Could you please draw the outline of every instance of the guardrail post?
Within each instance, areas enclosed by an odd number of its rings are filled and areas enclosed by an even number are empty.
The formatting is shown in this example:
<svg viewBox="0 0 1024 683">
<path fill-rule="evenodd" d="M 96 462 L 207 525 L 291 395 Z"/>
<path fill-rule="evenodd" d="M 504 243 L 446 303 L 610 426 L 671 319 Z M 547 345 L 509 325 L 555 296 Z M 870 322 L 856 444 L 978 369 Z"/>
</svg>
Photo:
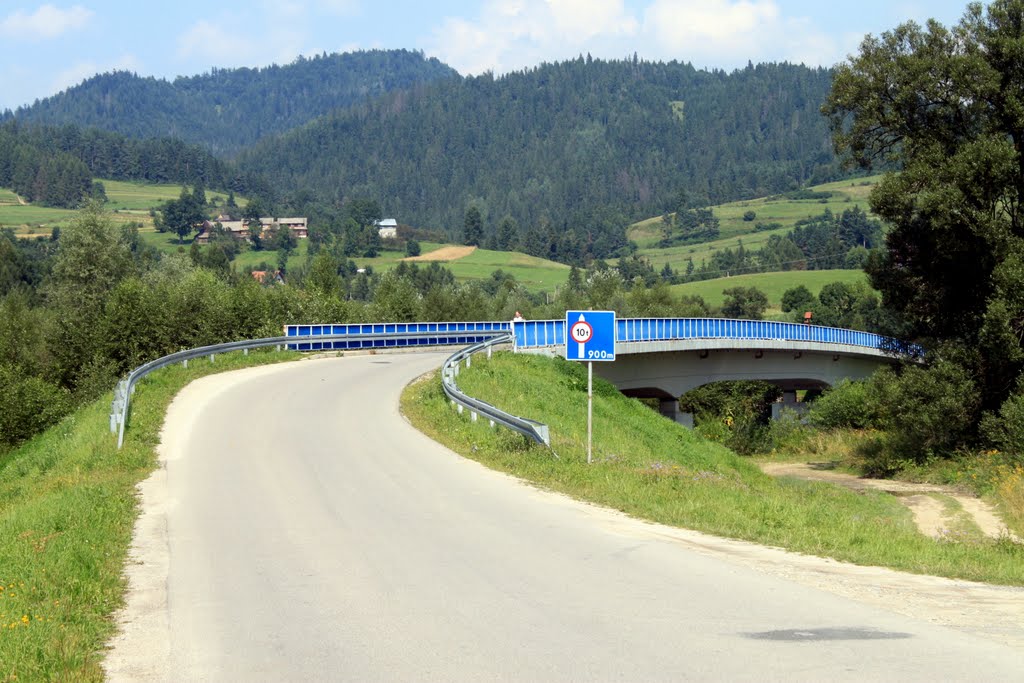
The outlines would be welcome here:
<svg viewBox="0 0 1024 683">
<path fill-rule="evenodd" d="M 215 356 L 216 355 L 211 353 L 210 355 L 209 353 L 209 359 L 211 364 L 214 363 Z"/>
<path fill-rule="evenodd" d="M 489 424 L 490 428 L 494 429 L 496 425 L 497 424 L 493 421 L 495 420 L 489 420 Z"/>
<path fill-rule="evenodd" d="M 188 365 L 188 359 L 184 359 L 182 362 L 182 364 L 183 368 L 187 369 Z"/>
<path fill-rule="evenodd" d="M 249 350 L 250 349 L 246 348 L 244 349 L 243 350 L 243 354 L 244 356 L 248 356 Z"/>
<path fill-rule="evenodd" d="M 471 422 L 476 422 L 478 418 L 478 414 L 474 411 L 471 411 Z"/>
<path fill-rule="evenodd" d="M 471 354 L 466 356 L 466 367 L 468 370 L 471 366 L 471 362 L 472 356 Z"/>
<path fill-rule="evenodd" d="M 458 414 L 462 414 L 464 409 L 462 405 L 461 404 L 457 404 L 457 410 Z"/>
<path fill-rule="evenodd" d="M 487 357 L 489 361 L 492 357 L 492 349 L 493 347 L 489 345 L 487 348 Z"/>
<path fill-rule="evenodd" d="M 278 352 L 282 351 L 281 350 L 281 345 L 279 344 L 278 343 L 275 347 L 275 351 Z"/>
</svg>

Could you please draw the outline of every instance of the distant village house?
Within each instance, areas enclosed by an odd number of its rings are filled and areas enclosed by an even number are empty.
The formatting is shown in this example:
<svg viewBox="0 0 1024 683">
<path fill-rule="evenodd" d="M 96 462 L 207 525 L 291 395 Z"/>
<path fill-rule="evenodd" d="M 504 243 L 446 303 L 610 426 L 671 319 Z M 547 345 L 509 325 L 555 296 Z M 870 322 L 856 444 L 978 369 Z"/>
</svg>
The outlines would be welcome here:
<svg viewBox="0 0 1024 683">
<path fill-rule="evenodd" d="M 236 220 L 227 215 L 221 215 L 214 221 L 205 221 L 200 232 L 194 240 L 199 244 L 208 244 L 212 229 L 216 223 L 220 223 L 224 230 L 238 239 L 250 240 L 250 234 L 248 222 L 244 220 Z M 308 237 L 308 219 L 304 217 L 275 218 L 271 217 L 261 217 L 261 237 L 268 237 L 271 232 L 278 229 L 290 229 L 296 238 L 303 239 Z"/>
<path fill-rule="evenodd" d="M 392 239 L 397 238 L 398 225 L 396 220 L 391 218 L 375 221 L 375 224 L 378 229 L 380 239 L 386 239 L 390 238 Z"/>
</svg>

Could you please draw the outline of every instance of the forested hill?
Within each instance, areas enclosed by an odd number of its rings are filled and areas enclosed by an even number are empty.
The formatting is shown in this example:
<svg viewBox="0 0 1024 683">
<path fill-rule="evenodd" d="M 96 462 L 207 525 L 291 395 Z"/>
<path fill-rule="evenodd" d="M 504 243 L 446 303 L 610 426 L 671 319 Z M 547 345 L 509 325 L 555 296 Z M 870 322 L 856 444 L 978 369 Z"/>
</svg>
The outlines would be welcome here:
<svg viewBox="0 0 1024 683">
<path fill-rule="evenodd" d="M 0 124 L 0 187 L 10 188 L 31 203 L 76 209 L 93 188 L 93 178 L 100 177 L 121 180 L 139 180 L 157 183 L 177 183 L 249 194 L 269 195 L 268 187 L 257 174 L 240 174 L 234 165 L 216 158 L 203 148 L 171 138 L 136 140 L 114 133 L 93 129 L 83 130 L 74 125 L 56 126 L 33 125 L 13 120 Z"/>
<path fill-rule="evenodd" d="M 716 202 L 765 195 L 832 178 L 837 174 L 826 122 L 818 111 L 832 81 L 828 70 L 785 64 L 752 65 L 733 73 L 700 71 L 688 64 L 593 60 L 588 57 L 495 77 L 490 75 L 446 80 L 359 104 L 279 137 L 266 140 L 240 157 L 243 168 L 260 169 L 278 187 L 325 193 L 338 201 L 352 196 L 379 199 L 385 212 L 406 223 L 457 230 L 469 202 L 480 205 L 491 228 L 506 215 L 513 216 L 524 230 L 550 222 L 560 231 L 578 232 L 603 222 L 594 213 L 632 219 L 675 210 L 682 189 L 693 203 Z"/>
<path fill-rule="evenodd" d="M 288 65 L 259 68 L 217 69 L 203 75 L 166 80 L 120 72 L 98 75 L 57 95 L 18 109 L 13 116 L 22 121 L 50 124 L 73 124 L 121 133 L 134 138 L 158 138 L 173 137 L 205 146 L 215 153 L 230 155 L 264 136 L 289 130 L 324 114 L 362 100 L 431 81 L 459 77 L 455 71 L 435 59 L 426 59 L 421 53 L 404 50 L 377 50 L 302 58 Z"/>
</svg>

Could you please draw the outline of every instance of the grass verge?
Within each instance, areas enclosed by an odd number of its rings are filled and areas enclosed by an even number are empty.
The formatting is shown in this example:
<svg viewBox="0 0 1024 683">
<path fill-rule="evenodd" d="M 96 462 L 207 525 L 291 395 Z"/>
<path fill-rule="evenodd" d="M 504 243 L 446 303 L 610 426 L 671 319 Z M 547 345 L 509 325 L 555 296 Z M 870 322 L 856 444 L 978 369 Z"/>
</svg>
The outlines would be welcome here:
<svg viewBox="0 0 1024 683">
<path fill-rule="evenodd" d="M 182 387 L 197 378 L 217 372 L 294 359 L 299 354 L 270 352 L 220 354 L 215 364 L 193 362 L 187 370 L 176 365 L 152 374 L 137 387 L 124 446 L 117 451 L 115 438 L 109 431 L 110 394 L 74 413 L 54 427 L 11 452 L 0 455 L 0 682 L 47 680 L 102 681 L 103 648 L 115 629 L 111 615 L 122 605 L 125 586 L 122 573 L 138 508 L 134 487 L 156 467 L 156 449 L 167 406 Z"/>
<path fill-rule="evenodd" d="M 876 492 L 854 493 L 826 484 L 768 477 L 749 461 L 666 420 L 637 401 L 622 396 L 611 384 L 595 379 L 594 418 L 595 463 L 586 464 L 586 373 L 582 365 L 543 357 L 499 353 L 489 361 L 479 356 L 459 377 L 460 389 L 507 411 L 548 423 L 555 453 L 525 442 L 522 437 L 504 430 L 492 431 L 484 420 L 474 423 L 454 412 L 444 396 L 438 378 L 410 385 L 403 396 L 403 411 L 419 429 L 459 453 L 549 489 L 614 508 L 643 519 L 865 565 L 885 566 L 909 572 L 1024 586 L 1024 548 L 1005 541 L 939 542 L 918 534 L 909 511 L 890 495 Z"/>
</svg>

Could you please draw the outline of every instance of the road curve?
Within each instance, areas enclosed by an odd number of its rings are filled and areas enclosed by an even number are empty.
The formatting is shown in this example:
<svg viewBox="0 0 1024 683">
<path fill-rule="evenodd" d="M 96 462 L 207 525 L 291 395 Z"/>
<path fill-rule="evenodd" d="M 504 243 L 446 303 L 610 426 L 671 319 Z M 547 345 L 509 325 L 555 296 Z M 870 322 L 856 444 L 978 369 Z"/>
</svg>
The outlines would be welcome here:
<svg viewBox="0 0 1024 683">
<path fill-rule="evenodd" d="M 916 620 L 691 550 L 650 525 L 540 491 L 463 459 L 419 434 L 400 417 L 397 406 L 402 386 L 441 362 L 441 354 L 421 353 L 319 359 L 217 375 L 193 383 L 177 398 L 168 415 L 160 469 L 145 486 L 128 610 L 105 666 L 112 681 L 661 681 L 883 681 L 1022 680 L 1024 666 L 1019 650 L 970 634 Z"/>
</svg>

